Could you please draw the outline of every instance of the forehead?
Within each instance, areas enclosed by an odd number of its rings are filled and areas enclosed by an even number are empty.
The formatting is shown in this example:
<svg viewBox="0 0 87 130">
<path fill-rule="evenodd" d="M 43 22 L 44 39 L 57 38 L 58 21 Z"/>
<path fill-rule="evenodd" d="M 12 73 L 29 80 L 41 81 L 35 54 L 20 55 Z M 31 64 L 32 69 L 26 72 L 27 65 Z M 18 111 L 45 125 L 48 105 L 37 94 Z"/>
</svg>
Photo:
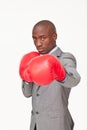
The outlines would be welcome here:
<svg viewBox="0 0 87 130">
<path fill-rule="evenodd" d="M 40 24 L 40 25 L 35 26 L 33 29 L 32 34 L 35 35 L 46 35 L 50 34 L 50 27 L 47 25 Z"/>
</svg>

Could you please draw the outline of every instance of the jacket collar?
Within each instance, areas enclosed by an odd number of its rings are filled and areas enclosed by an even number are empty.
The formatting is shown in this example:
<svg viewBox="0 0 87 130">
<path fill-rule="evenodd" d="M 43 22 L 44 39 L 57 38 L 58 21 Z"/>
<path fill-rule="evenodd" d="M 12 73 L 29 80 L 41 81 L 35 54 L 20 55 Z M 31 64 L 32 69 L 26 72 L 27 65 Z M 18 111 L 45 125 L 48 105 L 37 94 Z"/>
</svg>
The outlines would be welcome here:
<svg viewBox="0 0 87 130">
<path fill-rule="evenodd" d="M 62 52 L 60 48 L 58 47 L 56 50 L 51 53 L 52 54 L 58 57 L 60 57 Z"/>
</svg>

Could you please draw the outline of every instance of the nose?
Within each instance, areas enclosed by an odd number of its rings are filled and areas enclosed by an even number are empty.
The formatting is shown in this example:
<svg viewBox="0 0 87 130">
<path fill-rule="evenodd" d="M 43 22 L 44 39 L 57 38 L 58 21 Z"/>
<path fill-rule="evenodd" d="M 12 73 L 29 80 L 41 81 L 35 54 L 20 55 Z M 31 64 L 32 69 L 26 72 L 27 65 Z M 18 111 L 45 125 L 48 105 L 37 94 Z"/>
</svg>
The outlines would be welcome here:
<svg viewBox="0 0 87 130">
<path fill-rule="evenodd" d="M 42 44 L 40 40 L 41 39 L 37 39 L 35 43 L 36 47 L 40 47 Z"/>
</svg>

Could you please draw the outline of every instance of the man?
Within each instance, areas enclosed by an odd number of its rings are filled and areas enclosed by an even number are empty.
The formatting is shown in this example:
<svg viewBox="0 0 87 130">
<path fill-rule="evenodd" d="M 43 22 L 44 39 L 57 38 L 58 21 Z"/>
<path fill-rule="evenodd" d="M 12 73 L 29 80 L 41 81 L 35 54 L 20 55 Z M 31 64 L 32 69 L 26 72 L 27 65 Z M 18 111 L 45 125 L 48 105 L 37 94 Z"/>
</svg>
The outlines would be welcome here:
<svg viewBox="0 0 87 130">
<path fill-rule="evenodd" d="M 31 121 L 30 130 L 73 130 L 74 123 L 68 109 L 68 100 L 71 88 L 77 85 L 80 81 L 80 76 L 77 71 L 76 68 L 76 60 L 74 56 L 72 54 L 63 52 L 56 44 L 57 34 L 55 26 L 51 21 L 46 20 L 42 20 L 37 23 L 33 28 L 32 33 L 33 40 L 38 52 L 32 52 L 25 55 L 22 59 L 20 65 L 20 75 L 23 81 L 22 88 L 23 93 L 25 97 L 31 97 L 32 95 L 32 110 Z"/>
</svg>

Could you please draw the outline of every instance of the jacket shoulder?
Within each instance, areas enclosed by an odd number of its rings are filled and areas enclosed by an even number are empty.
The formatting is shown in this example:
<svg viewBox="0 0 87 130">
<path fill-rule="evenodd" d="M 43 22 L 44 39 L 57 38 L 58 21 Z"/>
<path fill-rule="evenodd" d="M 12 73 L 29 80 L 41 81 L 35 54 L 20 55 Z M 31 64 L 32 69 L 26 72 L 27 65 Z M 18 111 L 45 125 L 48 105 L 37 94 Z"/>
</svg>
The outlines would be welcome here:
<svg viewBox="0 0 87 130">
<path fill-rule="evenodd" d="M 66 64 L 70 65 L 71 66 L 72 65 L 76 67 L 77 65 L 76 59 L 74 55 L 72 53 L 68 52 L 62 52 L 61 55 L 61 60 Z"/>
</svg>

